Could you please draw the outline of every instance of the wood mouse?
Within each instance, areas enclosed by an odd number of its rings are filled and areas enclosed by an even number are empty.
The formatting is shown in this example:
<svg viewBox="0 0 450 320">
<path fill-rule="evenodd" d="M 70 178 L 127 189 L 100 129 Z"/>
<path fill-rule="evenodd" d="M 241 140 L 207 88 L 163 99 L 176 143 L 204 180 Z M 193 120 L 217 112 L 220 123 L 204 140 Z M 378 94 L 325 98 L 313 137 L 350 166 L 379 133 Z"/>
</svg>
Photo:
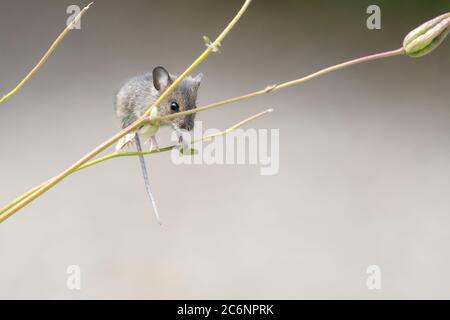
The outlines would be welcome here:
<svg viewBox="0 0 450 320">
<path fill-rule="evenodd" d="M 116 95 L 115 100 L 115 112 L 124 129 L 134 122 L 146 112 L 155 102 L 164 91 L 176 80 L 178 76 L 170 74 L 165 68 L 158 66 L 153 71 L 132 78 L 123 85 Z M 162 102 L 158 108 L 158 116 L 164 116 L 196 108 L 197 93 L 203 76 L 201 73 L 195 77 L 186 77 L 173 91 L 166 100 Z M 195 113 L 161 123 L 161 125 L 169 125 L 179 132 L 183 130 L 191 131 L 194 127 Z M 142 152 L 142 147 L 139 135 L 148 140 L 151 145 L 150 150 L 159 149 L 154 133 L 149 130 L 151 126 L 144 126 L 134 135 L 134 142 L 138 152 Z M 151 201 L 157 221 L 161 224 L 156 202 L 150 187 L 150 183 L 144 158 L 141 154 L 139 158 L 145 185 L 147 193 Z M 180 133 L 180 142 L 183 139 Z"/>
</svg>

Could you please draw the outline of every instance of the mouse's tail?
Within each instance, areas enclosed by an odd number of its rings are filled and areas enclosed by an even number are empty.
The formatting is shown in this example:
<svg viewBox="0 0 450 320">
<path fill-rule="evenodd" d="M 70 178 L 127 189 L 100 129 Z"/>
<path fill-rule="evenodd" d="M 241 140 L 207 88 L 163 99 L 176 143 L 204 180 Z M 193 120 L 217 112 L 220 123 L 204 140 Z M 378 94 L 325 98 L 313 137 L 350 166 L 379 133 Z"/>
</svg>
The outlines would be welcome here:
<svg viewBox="0 0 450 320">
<path fill-rule="evenodd" d="M 156 219 L 161 226 L 161 222 L 157 207 L 156 202 L 150 187 L 150 183 L 147 171 L 147 169 L 144 157 L 141 155 L 139 155 L 139 158 L 143 176 L 145 185 L 146 191 L 151 201 L 155 215 Z M 139 137 L 137 133 L 136 134 L 135 139 L 136 147 L 138 151 L 138 152 L 142 152 L 142 149 Z"/>
</svg>

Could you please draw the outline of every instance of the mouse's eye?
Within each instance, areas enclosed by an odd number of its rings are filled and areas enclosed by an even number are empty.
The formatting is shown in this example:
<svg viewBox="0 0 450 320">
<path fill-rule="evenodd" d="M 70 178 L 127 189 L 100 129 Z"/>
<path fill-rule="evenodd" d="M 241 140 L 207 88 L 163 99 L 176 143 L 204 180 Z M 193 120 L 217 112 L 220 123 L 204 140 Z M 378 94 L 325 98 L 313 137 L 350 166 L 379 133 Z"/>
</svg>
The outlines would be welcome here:
<svg viewBox="0 0 450 320">
<path fill-rule="evenodd" d="M 173 112 L 177 112 L 179 111 L 179 107 L 178 103 L 174 101 L 175 102 L 171 102 L 170 107 Z"/>
</svg>

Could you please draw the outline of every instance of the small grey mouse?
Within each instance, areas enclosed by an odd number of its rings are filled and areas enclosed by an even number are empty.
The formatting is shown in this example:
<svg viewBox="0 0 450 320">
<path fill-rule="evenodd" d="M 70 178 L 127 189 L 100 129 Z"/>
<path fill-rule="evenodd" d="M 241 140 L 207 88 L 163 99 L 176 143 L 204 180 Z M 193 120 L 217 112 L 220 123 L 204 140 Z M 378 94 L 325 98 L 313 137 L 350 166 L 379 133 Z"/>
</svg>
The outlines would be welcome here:
<svg viewBox="0 0 450 320">
<path fill-rule="evenodd" d="M 115 112 L 124 129 L 134 122 L 146 112 L 169 86 L 176 80 L 178 76 L 170 74 L 165 68 L 158 66 L 150 72 L 134 77 L 124 84 L 118 92 L 115 101 Z M 166 101 L 163 101 L 158 108 L 158 115 L 163 116 L 189 110 L 196 108 L 197 93 L 203 76 L 201 73 L 195 77 L 187 77 L 171 92 Z M 181 130 L 191 131 L 194 127 L 195 114 L 191 114 L 183 117 L 179 117 L 160 125 L 171 125 L 174 129 L 180 133 L 180 142 L 182 141 Z M 156 218 L 161 224 L 155 199 L 151 190 L 144 157 L 139 155 L 142 172 L 147 193 L 152 203 Z M 138 152 L 142 152 L 142 148 L 138 131 L 134 139 Z M 151 143 L 151 148 L 159 149 L 156 139 L 153 135 L 149 139 Z"/>
</svg>

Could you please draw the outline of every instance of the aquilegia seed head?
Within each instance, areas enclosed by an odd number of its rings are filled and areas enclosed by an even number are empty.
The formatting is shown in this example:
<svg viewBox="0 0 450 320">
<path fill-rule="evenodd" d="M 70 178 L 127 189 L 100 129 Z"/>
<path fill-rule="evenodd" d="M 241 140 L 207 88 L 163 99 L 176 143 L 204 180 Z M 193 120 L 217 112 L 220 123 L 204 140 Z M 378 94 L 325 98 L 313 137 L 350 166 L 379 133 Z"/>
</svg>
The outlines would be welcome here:
<svg viewBox="0 0 450 320">
<path fill-rule="evenodd" d="M 405 38 L 403 42 L 403 49 L 408 56 L 415 57 L 420 57 L 427 54 L 436 48 L 444 39 L 450 30 L 450 12 L 448 12 L 422 24 L 409 33 Z"/>
</svg>

